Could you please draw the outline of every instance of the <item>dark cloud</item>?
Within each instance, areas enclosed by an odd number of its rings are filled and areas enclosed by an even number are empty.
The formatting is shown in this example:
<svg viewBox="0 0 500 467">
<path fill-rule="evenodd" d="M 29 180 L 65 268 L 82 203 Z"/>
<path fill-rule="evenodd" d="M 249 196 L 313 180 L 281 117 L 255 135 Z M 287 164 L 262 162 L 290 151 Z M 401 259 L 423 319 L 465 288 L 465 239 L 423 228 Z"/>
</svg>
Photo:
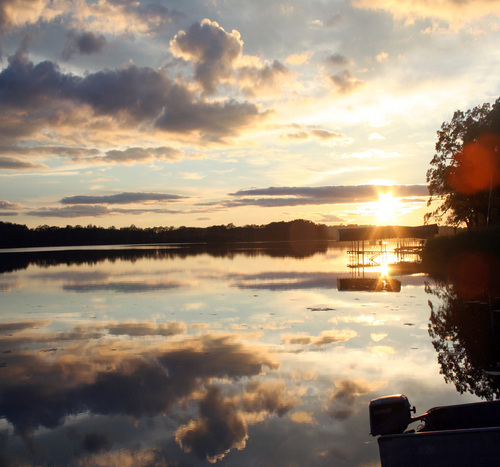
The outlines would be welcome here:
<svg viewBox="0 0 500 467">
<path fill-rule="evenodd" d="M 128 281 L 110 281 L 108 282 L 99 282 L 67 284 L 63 286 L 63 291 L 82 293 L 103 291 L 125 293 L 138 293 L 171 289 L 175 289 L 183 286 L 184 284 L 177 282 L 168 281 L 152 282 Z"/>
<path fill-rule="evenodd" d="M 312 336 L 296 334 L 288 335 L 282 335 L 282 342 L 288 345 L 303 346 L 308 346 L 312 345 L 317 348 L 320 348 L 329 345 L 347 341 L 357 336 L 356 332 L 348 329 L 342 330 L 337 330 L 334 329 L 330 330 L 324 331 L 318 336 Z"/>
<path fill-rule="evenodd" d="M 264 207 L 287 206 L 352 203 L 376 201 L 379 197 L 379 193 L 390 193 L 395 197 L 428 197 L 428 190 L 426 185 L 399 185 L 389 186 L 367 185 L 358 185 L 356 186 L 334 186 L 312 187 L 272 187 L 260 189 L 241 190 L 229 195 L 240 199 L 232 201 L 227 201 L 226 206 L 236 206 L 255 205 Z"/>
<path fill-rule="evenodd" d="M 9 22 L 8 14 L 7 11 L 8 3 L 9 2 L 5 1 L 0 3 L 0 32 L 4 32 L 3 31 Z"/>
<path fill-rule="evenodd" d="M 13 425 L 17 433 L 26 437 L 40 426 L 54 428 L 61 424 L 66 416 L 79 414 L 88 411 L 93 414 L 131 416 L 137 418 L 168 413 L 181 399 L 194 396 L 210 385 L 212 378 L 220 378 L 236 380 L 261 374 L 265 367 L 276 369 L 277 365 L 264 353 L 253 347 L 236 342 L 234 336 L 214 336 L 206 334 L 199 338 L 185 339 L 181 345 L 152 349 L 150 354 L 143 350 L 140 356 L 119 351 L 121 345 L 114 341 L 115 351 L 106 352 L 98 345 L 92 358 L 92 335 L 86 340 L 90 350 L 79 358 L 77 351 L 72 358 L 60 358 L 56 350 L 48 360 L 42 353 L 23 353 L 19 347 L 1 357 L 6 364 L 2 369 L 2 384 L 0 388 L 0 417 L 5 418 Z M 230 404 L 219 400 L 218 395 L 209 389 L 209 400 L 221 403 L 218 409 L 201 405 L 201 414 L 204 420 L 213 416 L 213 426 L 224 426 L 224 416 L 228 417 L 226 426 L 231 428 L 233 417 L 241 421 Z M 218 452 L 221 440 L 214 439 L 214 452 Z M 56 349 L 58 336 L 52 336 L 52 348 Z M 107 348 L 114 346 L 112 341 L 108 341 Z"/>
<path fill-rule="evenodd" d="M 167 147 L 147 148 L 133 147 L 135 148 L 129 148 L 125 150 L 113 150 L 106 152 L 106 156 L 100 160 L 106 162 L 112 162 L 124 164 L 128 164 L 141 162 L 145 162 L 153 160 L 160 160 L 172 162 L 183 160 L 184 154 L 182 151 L 172 148 Z"/>
<path fill-rule="evenodd" d="M 362 81 L 352 76 L 351 72 L 345 68 L 344 70 L 337 74 L 331 75 L 330 78 L 339 93 L 346 94 L 352 92 L 363 85 Z"/>
<path fill-rule="evenodd" d="M 0 157 L 0 169 L 13 170 L 23 170 L 44 169 L 49 168 L 44 164 L 40 164 L 22 160 L 17 158 L 9 157 Z"/>
<path fill-rule="evenodd" d="M 242 398 L 242 408 L 247 412 L 255 412 L 259 413 L 263 412 L 274 413 L 281 417 L 291 410 L 297 402 L 294 398 L 290 398 L 286 394 L 285 386 L 283 382 L 267 382 L 251 381 L 248 384 Z"/>
<path fill-rule="evenodd" d="M 42 106 L 52 99 L 60 99 L 71 96 L 76 87 L 82 80 L 72 75 L 61 74 L 57 65 L 49 61 L 45 61 L 35 65 L 29 61 L 25 50 L 27 46 L 23 45 L 14 55 L 9 57 L 9 66 L 0 72 L 0 102 L 4 107 L 13 109 L 26 110 L 37 108 Z"/>
<path fill-rule="evenodd" d="M 82 205 L 107 204 L 128 204 L 153 201 L 161 202 L 185 199 L 185 197 L 179 195 L 159 193 L 127 192 L 112 195 L 92 196 L 81 195 L 68 197 L 61 199 L 62 204 Z"/>
<path fill-rule="evenodd" d="M 224 399 L 219 388 L 215 386 L 211 386 L 199 404 L 200 417 L 187 425 L 179 428 L 176 432 L 176 440 L 185 452 L 192 452 L 199 458 L 208 460 L 212 463 L 222 458 L 233 448 L 244 449 L 248 436 L 246 423 L 242 415 L 237 411 L 237 407 L 233 401 Z"/>
<path fill-rule="evenodd" d="M 329 404 L 328 413 L 331 417 L 337 420 L 345 420 L 351 417 L 355 412 L 354 408 L 359 397 L 370 392 L 371 390 L 370 386 L 366 383 L 349 380 L 342 380 L 336 383 L 338 390 L 331 396 Z"/>
<path fill-rule="evenodd" d="M 133 147 L 122 150 L 118 150 L 114 149 L 106 152 L 103 157 L 98 149 L 73 146 L 16 146 L 8 145 L 0 148 L 0 153 L 9 154 L 14 154 L 24 156 L 45 156 L 52 157 L 54 156 L 66 158 L 74 162 L 101 163 L 105 163 L 129 165 L 139 163 L 152 162 L 156 160 L 171 162 L 176 162 L 181 161 L 184 157 L 184 152 L 178 149 L 167 147 L 165 146 L 144 148 L 138 147 Z M 2 168 L 2 160 L 5 160 L 4 164 L 6 168 L 21 168 L 24 166 L 27 168 L 47 168 L 42 164 L 37 164 L 29 163 L 17 158 L 0 157 L 0 168 Z"/>
<path fill-rule="evenodd" d="M 104 328 L 108 330 L 109 334 L 114 335 L 145 336 L 151 336 L 158 335 L 167 337 L 185 333 L 187 328 L 185 324 L 180 322 L 162 323 L 155 324 L 151 323 L 131 323 L 123 322 L 125 323 L 113 324 L 107 324 Z"/>
<path fill-rule="evenodd" d="M 320 129 L 315 129 L 310 132 L 313 136 L 323 140 L 327 140 L 339 138 L 344 138 L 345 136 L 344 134 Z"/>
<path fill-rule="evenodd" d="M 60 146 L 38 145 L 23 146 L 5 145 L 4 147 L 0 146 L 0 153 L 5 154 L 12 154 L 24 156 L 54 156 L 67 158 L 76 161 L 87 160 L 98 155 L 99 151 L 94 148 L 90 148 L 71 146 Z"/>
<path fill-rule="evenodd" d="M 102 34 L 98 35 L 91 32 L 82 32 L 78 33 L 73 31 L 67 34 L 68 43 L 62 53 L 62 58 L 65 60 L 69 60 L 72 56 L 76 54 L 89 55 L 101 52 L 107 44 L 107 40 Z"/>
<path fill-rule="evenodd" d="M 29 61 L 24 48 L 20 48 L 18 52 L 9 58 L 9 66 L 0 72 L 0 133 L 11 127 L 23 129 L 25 135 L 50 126 L 55 128 L 71 119 L 81 105 L 85 105 L 97 116 L 111 117 L 123 127 L 132 126 L 136 129 L 138 123 L 154 125 L 161 130 L 177 133 L 197 133 L 200 138 L 211 141 L 237 134 L 239 128 L 255 122 L 263 117 L 256 105 L 246 102 L 228 101 L 223 103 L 206 101 L 198 97 L 185 86 L 173 82 L 163 71 L 137 67 L 133 65 L 117 70 L 107 70 L 88 74 L 83 77 L 62 73 L 55 63 L 48 61 L 35 64 Z M 126 154 L 111 153 L 106 156 L 110 161 L 130 160 Z M 173 153 L 160 152 L 159 158 L 179 157 Z"/>
<path fill-rule="evenodd" d="M 45 332 L 42 337 L 34 332 L 20 332 L 32 329 L 37 329 L 50 324 L 50 322 L 40 322 L 36 327 L 32 328 L 27 327 L 18 331 L 6 332 L 3 336 L 0 332 L 0 344 L 2 348 L 16 348 L 37 346 L 44 345 L 48 346 L 48 349 L 41 349 L 40 352 L 56 352 L 63 348 L 61 344 L 73 343 L 80 341 L 88 341 L 94 339 L 100 339 L 105 336 L 103 332 L 98 332 L 85 329 L 76 329 L 70 332 L 65 332 L 55 333 Z M 16 356 L 16 364 L 24 365 L 26 356 Z M 55 347 L 56 342 L 61 347 Z"/>
<path fill-rule="evenodd" d="M 340 342 L 344 342 L 356 336 L 356 332 L 352 331 L 339 331 L 333 330 L 331 331 L 325 331 L 319 336 L 313 339 L 312 343 L 317 347 L 321 347 Z"/>
<path fill-rule="evenodd" d="M 333 27 L 337 25 L 342 19 L 342 15 L 339 13 L 337 13 L 330 16 L 330 17 L 326 19 L 323 24 L 328 27 Z"/>
<path fill-rule="evenodd" d="M 28 322 L 8 322 L 0 323 L 0 334 L 10 334 L 22 331 L 29 329 L 32 329 L 44 326 L 51 322 L 45 321 L 30 321 Z"/>
<path fill-rule="evenodd" d="M 62 281 L 70 283 L 97 281 L 101 281 L 109 279 L 115 276 L 103 271 L 95 269 L 86 271 L 79 270 L 59 271 L 43 269 L 38 272 L 30 274 L 29 279 L 36 279 L 44 281 Z"/>
<path fill-rule="evenodd" d="M 200 337 L 202 348 L 199 352 L 188 348 L 170 352 L 159 357 L 159 362 L 168 367 L 173 377 L 182 379 L 191 372 L 202 378 L 211 377 L 235 379 L 240 377 L 260 374 L 265 366 L 275 370 L 279 365 L 257 351 L 255 355 L 251 353 L 257 349 L 250 350 L 244 345 L 238 342 L 231 336 L 208 336 Z M 189 367 L 189 372 L 185 371 Z"/>
<path fill-rule="evenodd" d="M 164 112 L 156 122 L 156 126 L 162 130 L 177 133 L 197 133 L 202 140 L 213 141 L 221 141 L 227 136 L 233 136 L 238 134 L 238 130 L 255 122 L 269 114 L 269 112 L 261 113 L 256 105 L 248 102 L 240 103 L 234 100 L 223 102 L 213 102 L 193 101 L 186 89 L 177 87 L 170 93 L 168 104 Z"/>
<path fill-rule="evenodd" d="M 322 129 L 300 129 L 300 130 L 284 134 L 284 137 L 291 140 L 308 140 L 312 138 L 316 138 L 325 141 L 333 141 L 337 140 L 344 141 L 347 139 L 345 134 Z"/>
<path fill-rule="evenodd" d="M 80 204 L 78 205 L 73 205 L 60 208 L 41 208 L 37 210 L 26 212 L 26 215 L 32 216 L 43 217 L 68 218 L 89 217 L 99 217 L 117 214 L 136 215 L 142 215 L 150 213 L 161 214 L 177 214 L 181 211 L 169 209 L 150 209 L 146 208 L 134 209 L 121 209 L 117 208 L 109 209 L 108 207 L 100 205 L 86 205 Z"/>
<path fill-rule="evenodd" d="M 238 77 L 244 83 L 248 82 L 252 84 L 247 86 L 245 85 L 243 90 L 245 94 L 252 96 L 258 94 L 260 90 L 272 89 L 270 90 L 277 89 L 280 79 L 281 78 L 290 75 L 288 68 L 277 60 L 275 60 L 271 65 L 267 64 L 261 67 L 253 66 L 249 66 L 241 67 L 238 71 Z"/>
<path fill-rule="evenodd" d="M 345 66 L 349 64 L 349 59 L 343 55 L 338 53 L 335 53 L 326 58 L 326 62 L 329 64 L 337 66 Z"/>
<path fill-rule="evenodd" d="M 216 90 L 218 83 L 231 77 L 233 72 L 233 62 L 241 55 L 243 44 L 237 31 L 230 33 L 226 32 L 218 23 L 206 19 L 199 23 L 195 23 L 186 31 L 179 31 L 170 43 L 171 49 L 174 54 L 194 62 L 195 69 L 194 77 L 202 86 L 206 93 L 213 94 Z"/>
<path fill-rule="evenodd" d="M 309 139 L 309 133 L 306 131 L 305 131 L 301 130 L 303 131 L 299 131 L 292 133 L 285 134 L 288 139 L 295 140 L 305 140 Z"/>
<path fill-rule="evenodd" d="M 85 436 L 82 444 L 85 451 L 91 453 L 99 452 L 101 451 L 108 450 L 112 447 L 112 443 L 109 439 L 107 435 L 102 433 L 87 433 Z"/>
<path fill-rule="evenodd" d="M 115 115 L 123 112 L 137 122 L 156 118 L 165 107 L 172 84 L 170 80 L 164 73 L 148 68 L 140 68 L 133 65 L 123 69 L 102 71 L 87 75 L 85 78 L 78 79 L 77 83 L 68 90 L 68 97 L 86 104 L 90 105 L 96 114 L 107 115 Z"/>
<path fill-rule="evenodd" d="M 25 212 L 28 216 L 44 217 L 74 218 L 77 217 L 99 217 L 111 214 L 107 207 L 99 205 L 78 205 L 74 206 L 69 206 L 62 208 L 42 208 L 37 210 Z"/>
</svg>

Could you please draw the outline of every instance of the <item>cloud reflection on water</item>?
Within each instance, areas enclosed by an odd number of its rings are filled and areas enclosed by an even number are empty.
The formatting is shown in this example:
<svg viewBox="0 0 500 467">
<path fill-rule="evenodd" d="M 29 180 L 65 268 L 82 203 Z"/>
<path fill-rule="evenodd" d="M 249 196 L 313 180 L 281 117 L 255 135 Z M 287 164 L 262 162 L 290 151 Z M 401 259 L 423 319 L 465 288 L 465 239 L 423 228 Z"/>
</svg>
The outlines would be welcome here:
<svg viewBox="0 0 500 467">
<path fill-rule="evenodd" d="M 16 278 L 24 289 L 7 291 L 2 295 L 6 308 L 0 322 L 0 465 L 36 464 L 67 465 L 207 465 L 209 459 L 221 465 L 376 465 L 379 459 L 375 440 L 368 437 L 367 406 L 370 399 L 387 393 L 409 391 L 412 398 L 444 395 L 441 375 L 432 373 L 436 358 L 427 334 L 428 309 L 421 275 L 402 279 L 402 294 L 337 293 L 336 278 L 348 275 L 339 247 L 325 253 L 304 258 L 237 255 L 218 257 L 199 253 L 176 258 L 171 251 L 163 257 L 151 254 L 112 255 L 107 261 L 101 252 L 93 265 L 80 254 L 77 262 L 64 263 L 67 254 L 53 261 L 45 255 L 39 264 L 26 261 L 26 269 L 3 273 L 3 284 Z"/>
<path fill-rule="evenodd" d="M 31 443 L 34 433 L 42 427 L 52 429 L 65 424 L 65 417 L 81 414 L 114 416 L 123 415 L 139 419 L 163 414 L 169 416 L 185 407 L 185 422 L 180 424 L 175 436 L 182 448 L 187 451 L 192 449 L 198 457 L 220 458 L 231 448 L 243 446 L 247 435 L 247 425 L 243 412 L 284 415 L 294 405 L 271 384 L 245 383 L 237 394 L 231 394 L 230 383 L 258 376 L 266 370 L 276 370 L 279 365 L 265 349 L 237 341 L 235 336 L 206 334 L 196 337 L 187 337 L 180 341 L 147 346 L 136 343 L 100 339 L 62 346 L 49 356 L 41 352 L 34 353 L 24 349 L 24 344 L 32 339 L 10 341 L 7 336 L 0 343 L 3 349 L 10 343 L 10 352 L 1 356 L 6 366 L 2 369 L 2 386 L 0 390 L 0 418 L 4 417 L 24 440 Z M 143 331 L 151 328 L 143 323 L 128 327 L 129 335 L 152 335 Z M 85 441 L 90 446 L 101 446 L 99 438 L 92 436 Z M 111 324 L 110 329 L 116 334 L 125 332 L 125 324 L 121 329 Z M 198 406 L 199 416 L 190 413 L 189 404 Z M 20 330 L 28 327 L 25 323 L 16 328 Z M 58 336 L 52 336 L 56 343 Z"/>
</svg>

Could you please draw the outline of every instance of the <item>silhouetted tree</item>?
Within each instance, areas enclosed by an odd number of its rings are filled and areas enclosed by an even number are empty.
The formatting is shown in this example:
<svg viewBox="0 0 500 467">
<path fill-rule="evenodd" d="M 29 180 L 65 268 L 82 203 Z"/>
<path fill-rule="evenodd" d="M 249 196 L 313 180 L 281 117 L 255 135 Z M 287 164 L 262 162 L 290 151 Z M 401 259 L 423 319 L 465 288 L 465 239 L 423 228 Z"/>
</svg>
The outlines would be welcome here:
<svg viewBox="0 0 500 467">
<path fill-rule="evenodd" d="M 427 181 L 430 195 L 428 206 L 435 200 L 440 200 L 441 204 L 432 212 L 425 215 L 426 222 L 432 218 L 455 226 L 466 225 L 470 228 L 500 223 L 500 98 L 492 105 L 486 103 L 465 112 L 457 109 L 450 122 L 444 122 L 437 134 L 438 140 L 435 146 L 436 153 L 430 163 L 431 167 L 427 173 Z"/>
<path fill-rule="evenodd" d="M 429 300 L 431 311 L 429 322 L 429 334 L 432 339 L 432 343 L 438 354 L 438 359 L 445 381 L 454 384 L 457 390 L 461 393 L 469 392 L 487 400 L 500 399 L 500 376 L 498 376 L 499 354 L 499 320 L 489 303 L 475 300 L 460 300 L 456 290 L 456 285 L 440 283 L 432 286 L 427 284 L 426 291 L 433 294 L 440 300 L 437 307 Z"/>
</svg>

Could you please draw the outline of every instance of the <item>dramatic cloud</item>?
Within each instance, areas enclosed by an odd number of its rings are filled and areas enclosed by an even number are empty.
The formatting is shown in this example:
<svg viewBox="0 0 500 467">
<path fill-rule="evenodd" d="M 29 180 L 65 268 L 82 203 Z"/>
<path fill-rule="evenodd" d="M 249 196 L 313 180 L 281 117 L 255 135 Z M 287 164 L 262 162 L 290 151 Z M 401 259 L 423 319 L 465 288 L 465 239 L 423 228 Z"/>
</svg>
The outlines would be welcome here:
<svg viewBox="0 0 500 467">
<path fill-rule="evenodd" d="M 63 198 L 60 202 L 63 204 L 79 205 L 110 204 L 127 204 L 151 202 L 166 202 L 184 199 L 186 198 L 182 196 L 172 194 L 152 193 L 126 192 L 120 194 L 97 196 L 90 196 L 82 195 Z"/>
<path fill-rule="evenodd" d="M 62 73 L 55 63 L 48 61 L 35 64 L 29 61 L 22 48 L 17 53 L 9 58 L 9 66 L 0 72 L 0 133 L 8 125 L 12 126 L 13 119 L 28 133 L 35 133 L 48 125 L 57 130 L 63 123 L 77 116 L 82 110 L 79 106 L 83 105 L 90 109 L 94 118 L 109 117 L 124 128 L 141 124 L 174 133 L 197 133 L 201 139 L 221 141 L 226 137 L 236 135 L 241 128 L 256 122 L 264 116 L 254 104 L 232 100 L 224 102 L 208 102 L 196 97 L 187 87 L 173 82 L 164 72 L 132 65 L 118 70 L 109 70 L 88 74 L 83 77 Z M 149 159 L 145 153 L 131 150 L 132 154 L 119 152 L 108 152 L 105 159 L 111 162 L 130 162 L 136 156 Z M 181 154 L 167 148 L 148 149 L 150 153 L 162 160 L 175 160 Z M 80 121 L 82 132 L 86 124 L 91 126 L 95 122 L 91 119 L 87 123 Z"/>
<path fill-rule="evenodd" d="M 52 429 L 63 423 L 66 416 L 88 411 L 94 414 L 115 416 L 122 415 L 138 418 L 168 413 L 184 398 L 193 398 L 207 387 L 206 400 L 215 404 L 200 404 L 200 423 L 220 428 L 223 433 L 239 426 L 237 437 L 227 444 L 224 437 L 211 440 L 212 447 L 206 447 L 205 451 L 209 456 L 218 455 L 233 446 L 236 439 L 246 438 L 246 424 L 233 403 L 222 399 L 218 390 L 211 387 L 212 378 L 221 378 L 235 380 L 260 374 L 265 367 L 276 369 L 277 365 L 265 353 L 253 347 L 237 343 L 232 336 L 211 336 L 207 334 L 199 338 L 186 338 L 181 346 L 175 345 L 166 348 L 162 338 L 162 348 L 139 347 L 130 342 L 123 349 L 119 341 L 108 341 L 105 347 L 114 349 L 106 351 L 99 345 L 101 335 L 86 332 L 82 328 L 78 335 L 87 337 L 87 349 L 81 356 L 77 348 L 72 348 L 71 358 L 58 358 L 57 345 L 68 338 L 63 332 L 60 340 L 57 334 L 46 336 L 54 346 L 46 350 L 51 353 L 51 358 L 44 358 L 44 352 L 23 352 L 20 347 L 26 345 L 28 341 L 18 342 L 19 348 L 15 347 L 16 341 L 9 339 L 4 343 L 16 351 L 3 354 L 2 383 L 0 390 L 0 416 L 7 419 L 15 428 L 17 433 L 25 437 L 41 426 Z M 33 327 L 32 323 L 5 323 L 5 332 L 22 331 Z M 156 334 L 138 332 L 139 336 Z M 109 368 L 101 372 L 102 365 Z"/>
<path fill-rule="evenodd" d="M 327 5 L 322 2 L 307 5 L 297 0 L 285 3 L 261 2 L 257 8 L 236 4 L 224 7 L 217 1 L 163 2 L 155 0 L 0 0 L 0 170 L 5 191 L 0 198 L 23 204 L 23 210 L 0 210 L 33 227 L 49 216 L 59 226 L 67 219 L 96 218 L 103 226 L 162 223 L 168 211 L 170 225 L 263 223 L 268 215 L 255 206 L 283 208 L 281 215 L 288 219 L 304 217 L 317 221 L 326 213 L 301 207 L 330 204 L 315 196 L 289 195 L 233 196 L 221 200 L 221 189 L 235 193 L 243 187 L 309 185 L 357 185 L 372 183 L 424 184 L 436 128 L 454 113 L 456 102 L 451 96 L 462 95 L 463 110 L 494 98 L 497 84 L 490 69 L 496 61 L 500 19 L 500 0 L 401 0 L 356 0 Z M 157 189 L 162 186 L 173 192 L 195 192 L 177 211 L 140 208 L 126 210 L 98 207 L 84 211 L 66 203 L 62 209 L 54 201 L 78 193 Z M 347 212 L 340 206 L 331 206 L 327 215 L 341 223 L 382 222 L 360 205 Z M 421 222 L 425 208 L 420 200 L 397 214 L 397 222 L 414 225 Z M 350 149 L 345 155 L 335 149 L 348 144 Z M 444 34 L 448 35 L 447 47 L 443 47 Z"/>
<path fill-rule="evenodd" d="M 179 428 L 176 433 L 176 440 L 185 452 L 193 452 L 198 457 L 213 463 L 221 459 L 233 448 L 244 449 L 248 438 L 246 422 L 243 417 L 236 409 L 234 402 L 222 398 L 219 388 L 213 386 L 208 389 L 206 396 L 199 403 L 200 418 L 191 422 L 187 425 Z"/>
<path fill-rule="evenodd" d="M 243 44 L 239 32 L 234 30 L 229 34 L 216 22 L 205 19 L 200 23 L 195 23 L 186 31 L 179 31 L 170 43 L 170 48 L 173 54 L 184 59 L 195 62 L 195 71 L 194 78 L 200 83 L 207 94 L 212 94 L 216 91 L 217 85 L 220 81 L 231 79 L 233 71 L 233 63 L 241 56 Z"/>
<path fill-rule="evenodd" d="M 97 35 L 92 32 L 81 32 L 83 33 L 70 32 L 68 35 L 68 44 L 62 52 L 62 57 L 64 60 L 68 60 L 75 54 L 89 55 L 101 52 L 107 43 L 106 38 L 102 35 Z"/>
<path fill-rule="evenodd" d="M 312 187 L 273 187 L 261 189 L 241 190 L 230 195 L 241 199 L 226 202 L 231 206 L 256 205 L 264 207 L 308 205 L 353 203 L 377 201 L 380 193 L 391 193 L 393 197 L 428 197 L 428 190 L 426 185 L 399 185 L 389 186 L 367 185 L 359 185 L 357 186 L 334 186 Z"/>
<path fill-rule="evenodd" d="M 36 65 L 29 61 L 26 55 L 21 51 L 9 58 L 9 66 L 0 73 L 0 97 L 2 122 L 6 122 L 15 115 L 19 114 L 22 119 L 27 118 L 30 125 L 49 125 L 58 126 L 63 115 L 68 118 L 77 111 L 76 106 L 83 104 L 88 105 L 96 115 L 123 117 L 130 121 L 153 120 L 160 114 L 166 103 L 166 99 L 171 83 L 164 74 L 151 69 L 132 66 L 121 70 L 100 72 L 88 75 L 83 78 L 74 75 L 61 73 L 57 65 L 49 61 L 42 62 Z M 38 116 L 43 122 L 33 122 L 34 117 L 26 116 L 19 113 L 28 110 Z M 51 121 L 51 115 L 59 111 L 58 120 Z M 35 126 L 32 131 L 38 130 Z"/>
</svg>

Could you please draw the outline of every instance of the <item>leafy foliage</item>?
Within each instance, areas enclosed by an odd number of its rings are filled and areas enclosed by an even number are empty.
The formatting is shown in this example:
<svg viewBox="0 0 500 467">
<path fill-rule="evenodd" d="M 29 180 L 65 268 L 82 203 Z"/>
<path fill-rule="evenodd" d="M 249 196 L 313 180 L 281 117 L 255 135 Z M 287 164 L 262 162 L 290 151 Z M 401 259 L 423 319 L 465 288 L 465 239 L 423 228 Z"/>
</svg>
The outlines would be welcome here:
<svg viewBox="0 0 500 467">
<path fill-rule="evenodd" d="M 435 146 L 436 152 L 430 163 L 431 167 L 427 173 L 427 181 L 430 195 L 428 206 L 437 200 L 441 202 L 437 208 L 424 216 L 427 223 L 431 218 L 455 226 L 465 225 L 470 228 L 500 223 L 500 129 L 500 98 L 492 105 L 486 103 L 465 112 L 457 109 L 450 122 L 444 122 L 437 133 L 438 139 Z"/>
</svg>

